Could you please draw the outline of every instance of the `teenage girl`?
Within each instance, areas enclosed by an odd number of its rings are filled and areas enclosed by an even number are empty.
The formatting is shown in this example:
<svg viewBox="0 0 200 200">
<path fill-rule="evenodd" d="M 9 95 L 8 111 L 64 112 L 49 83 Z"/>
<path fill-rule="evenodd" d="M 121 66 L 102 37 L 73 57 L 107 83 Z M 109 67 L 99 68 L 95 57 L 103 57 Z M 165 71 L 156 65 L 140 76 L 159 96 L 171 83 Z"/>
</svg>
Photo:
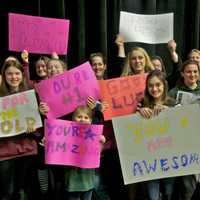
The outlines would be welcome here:
<svg viewBox="0 0 200 200">
<path fill-rule="evenodd" d="M 200 84 L 199 80 L 200 76 L 200 71 L 199 64 L 197 61 L 193 60 L 186 60 L 182 65 L 181 70 L 180 68 L 181 76 L 179 82 L 176 87 L 169 91 L 169 95 L 178 101 L 177 102 L 177 103 L 181 103 L 180 99 L 177 97 L 178 91 L 182 91 L 191 93 L 196 95 L 200 95 Z M 183 188 L 180 192 L 181 194 L 181 198 L 184 200 L 191 200 L 195 190 L 196 190 L 197 184 L 199 181 L 200 183 L 200 175 L 186 175 L 188 176 L 183 176 L 179 179 L 183 184 Z"/>
<path fill-rule="evenodd" d="M 49 176 L 48 177 L 49 174 L 53 176 L 51 177 L 50 175 L 51 181 L 51 185 L 54 199 L 57 200 L 59 200 L 63 197 L 60 197 L 64 194 L 62 193 L 64 178 L 63 172 L 63 168 L 62 166 L 54 165 L 55 166 L 50 166 L 48 167 L 49 171 L 48 174 L 44 170 L 39 172 L 44 174 L 44 182 L 47 186 L 47 183 Z M 56 76 L 63 73 L 67 68 L 67 64 L 65 63 L 61 60 L 57 58 L 52 58 L 50 59 L 49 59 L 46 66 L 47 78 L 52 78 L 50 77 Z M 49 111 L 50 109 L 46 102 L 40 102 L 39 109 L 40 113 L 45 116 Z M 44 198 L 45 200 L 48 199 L 49 195 L 47 192 L 48 192 L 48 188 L 46 187 L 43 188 L 45 189 Z M 41 140 L 41 145 L 45 146 L 44 145 L 45 138 L 43 136 L 42 142 Z M 68 115 L 66 116 L 63 117 L 65 118 L 69 118 Z"/>
<path fill-rule="evenodd" d="M 23 134 L 6 138 L 0 138 L 0 181 L 2 187 L 0 191 L 0 199 L 4 199 L 8 200 L 13 199 L 20 199 L 20 195 L 25 195 L 26 193 L 27 186 L 30 180 L 27 180 L 28 175 L 29 176 L 32 169 L 32 161 L 33 155 L 37 155 L 37 145 L 34 139 L 34 134 L 27 134 L 35 131 L 34 127 L 28 125 L 27 131 Z M 24 91 L 28 89 L 24 80 L 23 75 L 23 68 L 20 62 L 16 60 L 7 60 L 4 64 L 2 68 L 2 82 L 0 88 L 0 96 L 2 97 Z"/>
<path fill-rule="evenodd" d="M 143 107 L 139 109 L 140 114 L 145 118 L 149 119 L 150 118 L 158 114 L 169 107 L 173 106 L 176 102 L 174 100 L 167 96 L 168 89 L 167 82 L 165 78 L 165 74 L 159 70 L 155 70 L 155 71 L 150 72 L 147 77 L 146 84 L 145 94 L 143 102 Z M 159 200 L 160 198 L 160 187 L 162 181 L 165 191 L 166 198 L 167 200 L 171 200 L 172 196 L 173 188 L 174 178 L 166 178 L 162 179 L 158 179 L 146 182 L 148 194 L 150 200 Z"/>
</svg>

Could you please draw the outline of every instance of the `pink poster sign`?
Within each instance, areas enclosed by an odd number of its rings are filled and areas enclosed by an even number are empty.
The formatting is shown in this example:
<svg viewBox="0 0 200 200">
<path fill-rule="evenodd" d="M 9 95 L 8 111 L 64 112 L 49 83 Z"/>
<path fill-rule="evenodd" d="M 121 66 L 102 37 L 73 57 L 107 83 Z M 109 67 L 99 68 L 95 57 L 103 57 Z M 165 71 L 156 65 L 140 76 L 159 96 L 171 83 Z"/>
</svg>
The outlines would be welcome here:
<svg viewBox="0 0 200 200">
<path fill-rule="evenodd" d="M 88 61 L 79 66 L 74 68 L 71 70 L 67 71 L 62 74 L 43 81 L 35 85 L 36 91 L 38 92 L 39 96 L 41 102 L 46 102 L 50 109 L 47 115 L 48 118 L 57 118 L 70 113 L 73 112 L 78 105 L 86 105 L 87 98 L 90 96 L 94 97 L 95 99 L 99 99 L 100 94 L 99 93 L 99 87 L 98 82 L 92 69 Z"/>
<path fill-rule="evenodd" d="M 48 18 L 25 15 L 19 14 L 9 13 L 9 50 L 16 51 L 22 51 L 25 49 L 32 53 L 49 54 L 53 52 L 57 52 L 57 54 L 63 55 L 67 55 L 68 38 L 69 30 L 69 20 L 63 19 Z"/>
<path fill-rule="evenodd" d="M 74 122 L 64 120 L 50 119 L 46 119 L 45 122 L 45 163 L 48 164 L 66 165 L 79 167 L 82 168 L 98 168 L 100 163 L 100 136 L 103 130 L 103 125 L 99 125 L 81 124 Z"/>
</svg>

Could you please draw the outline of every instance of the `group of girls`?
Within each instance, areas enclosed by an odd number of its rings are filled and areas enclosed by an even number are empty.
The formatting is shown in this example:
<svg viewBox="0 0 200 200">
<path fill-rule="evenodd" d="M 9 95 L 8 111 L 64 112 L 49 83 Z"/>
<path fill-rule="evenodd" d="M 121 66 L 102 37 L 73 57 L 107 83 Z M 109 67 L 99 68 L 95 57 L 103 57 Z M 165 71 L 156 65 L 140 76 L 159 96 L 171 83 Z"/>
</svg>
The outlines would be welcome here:
<svg viewBox="0 0 200 200">
<path fill-rule="evenodd" d="M 48 166 L 44 164 L 44 150 L 43 148 L 45 140 L 44 135 L 44 128 L 36 130 L 35 127 L 27 127 L 27 132 L 18 136 L 5 138 L 0 140 L 1 144 L 0 171 L 0 180 L 2 184 L 2 188 L 0 191 L 0 199 L 5 200 L 17 200 L 34 199 L 31 186 L 37 186 L 31 184 L 31 180 L 38 180 L 40 192 L 39 199 L 91 199 L 95 182 L 95 169 L 83 169 L 74 167 L 54 166 Z M 22 65 L 17 58 L 12 56 L 8 57 L 5 61 L 1 72 L 2 76 L 2 80 L 0 88 L 0 96 L 2 97 L 31 89 L 34 89 L 34 84 L 38 82 L 63 73 L 67 68 L 65 63 L 54 53 L 51 58 L 45 57 L 41 57 L 36 61 L 35 66 L 37 77 L 33 82 L 30 78 L 29 67 L 29 56 L 27 51 L 23 51 L 21 55 L 23 63 Z M 63 119 L 69 119 L 77 122 L 90 124 L 92 123 L 93 115 L 92 109 L 87 106 L 80 106 L 70 115 L 64 116 Z M 46 102 L 39 102 L 39 110 L 44 117 L 48 113 L 50 109 Z M 99 141 L 99 146 L 105 143 L 105 136 L 100 136 Z M 31 177 L 32 172 L 38 177 Z M 37 161 L 37 167 L 35 164 Z"/>
<path fill-rule="evenodd" d="M 184 176 L 177 178 L 167 178 L 149 181 L 141 184 L 132 184 L 124 186 L 119 160 L 118 153 L 111 122 L 103 122 L 102 110 L 110 108 L 106 102 L 95 101 L 93 97 L 88 97 L 87 106 L 80 106 L 70 115 L 62 117 L 62 119 L 69 119 L 80 123 L 95 124 L 104 123 L 104 136 L 99 138 L 99 145 L 103 145 L 102 149 L 101 164 L 99 169 L 84 169 L 66 166 L 49 166 L 44 164 L 44 128 L 36 130 L 35 127 L 28 126 L 26 133 L 16 136 L 0 139 L 0 180 L 1 184 L 0 199 L 5 200 L 20 200 L 31 199 L 33 194 L 29 191 L 33 190 L 30 180 L 39 180 L 34 186 L 39 185 L 39 199 L 44 200 L 58 199 L 81 200 L 101 199 L 103 200 L 122 199 L 135 200 L 138 196 L 138 189 L 142 190 L 139 196 L 142 199 L 148 198 L 151 200 L 167 199 L 169 200 L 173 199 L 174 189 L 176 181 L 182 183 L 183 189 L 179 192 L 181 200 L 191 200 L 200 178 L 196 175 Z M 150 118 L 171 107 L 177 104 L 176 98 L 179 90 L 197 94 L 200 94 L 199 76 L 200 74 L 200 52 L 197 50 L 193 50 L 189 53 L 188 60 L 181 64 L 180 58 L 176 52 L 176 44 L 173 40 L 168 43 L 168 48 L 172 58 L 174 65 L 172 72 L 172 78 L 167 77 L 166 70 L 161 58 L 157 56 L 150 58 L 146 50 L 140 47 L 134 47 L 126 57 L 124 46 L 124 42 L 122 37 L 118 35 L 115 42 L 118 48 L 119 67 L 123 65 L 121 76 L 126 76 L 147 73 L 146 86 L 144 94 L 144 98 L 138 105 L 137 111 L 145 118 Z M 27 51 L 22 51 L 22 65 L 16 57 L 8 57 L 5 61 L 1 71 L 2 79 L 0 87 L 0 96 L 2 97 L 24 91 L 28 89 L 34 88 L 34 84 L 41 81 L 63 73 L 68 69 L 66 63 L 59 59 L 56 53 L 53 53 L 51 58 L 43 56 L 35 62 L 36 77 L 34 81 L 30 79 L 29 64 L 29 56 Z M 98 80 L 106 79 L 106 71 L 107 67 L 105 57 L 100 53 L 93 53 L 89 58 L 92 68 Z M 50 109 L 46 102 L 39 102 L 39 111 L 44 118 Z M 160 188 L 163 183 L 164 192 L 162 196 Z M 168 93 L 168 82 L 169 82 L 171 90 Z M 176 84 L 174 81 L 179 76 L 179 80 Z M 144 195 L 146 190 L 147 196 Z"/>
<path fill-rule="evenodd" d="M 130 51 L 126 59 L 126 63 L 123 69 L 122 75 L 126 75 L 142 73 L 147 72 L 148 74 L 146 81 L 146 87 L 143 101 L 141 103 L 141 107 L 138 108 L 138 112 L 145 118 L 150 118 L 155 115 L 157 115 L 164 110 L 181 102 L 177 100 L 178 91 L 183 91 L 195 94 L 200 95 L 199 81 L 200 77 L 200 51 L 196 49 L 191 50 L 188 56 L 188 60 L 182 63 L 176 51 L 176 44 L 174 40 L 168 42 L 168 48 L 171 55 L 171 58 L 174 64 L 171 76 L 170 78 L 166 76 L 166 71 L 161 58 L 157 56 L 151 57 L 151 62 L 154 66 L 154 70 L 149 63 L 149 57 L 146 56 L 146 52 L 144 53 L 144 49 L 134 48 Z M 188 176 L 184 176 L 177 178 L 164 178 L 164 179 L 148 181 L 144 183 L 149 199 L 152 200 L 166 199 L 170 200 L 173 199 L 190 200 L 194 194 L 196 187 L 199 182 L 199 175 L 190 175 Z M 124 42 L 122 37 L 118 34 L 116 41 L 118 48 L 118 56 L 122 58 L 126 57 L 125 56 L 124 49 Z M 133 184 L 128 186 L 129 196 L 130 199 L 135 199 L 136 195 L 136 188 L 137 184 Z M 180 191 L 174 190 L 174 183 L 177 182 L 182 184 Z M 160 188 L 161 182 L 163 187 L 164 193 L 162 196 Z M 168 93 L 168 82 L 171 88 Z"/>
</svg>

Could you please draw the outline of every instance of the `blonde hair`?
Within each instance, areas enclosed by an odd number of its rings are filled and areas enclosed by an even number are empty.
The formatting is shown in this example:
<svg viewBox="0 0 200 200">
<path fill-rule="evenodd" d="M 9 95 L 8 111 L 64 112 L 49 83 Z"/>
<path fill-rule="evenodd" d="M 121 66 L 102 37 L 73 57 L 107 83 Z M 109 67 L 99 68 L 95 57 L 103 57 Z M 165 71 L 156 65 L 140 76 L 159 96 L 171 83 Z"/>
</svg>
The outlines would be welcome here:
<svg viewBox="0 0 200 200">
<path fill-rule="evenodd" d="M 93 115 L 92 111 L 89 107 L 84 105 L 79 105 L 81 106 L 78 106 L 75 110 L 72 115 L 72 120 L 74 120 L 76 116 L 80 114 L 82 112 L 86 114 L 87 114 L 91 121 L 92 121 L 92 117 Z"/>
<path fill-rule="evenodd" d="M 128 55 L 126 59 L 126 60 L 121 76 L 125 76 L 134 75 L 135 73 L 130 65 L 130 62 L 133 51 L 137 51 L 141 52 L 144 56 L 145 60 L 145 64 L 144 71 L 147 72 L 154 70 L 154 67 L 148 54 L 145 49 L 144 49 L 140 47 L 135 47 L 130 50 L 132 51 L 129 51 Z"/>
<path fill-rule="evenodd" d="M 193 49 L 189 52 L 188 57 L 189 58 L 191 57 L 189 56 L 193 53 L 197 53 L 200 57 L 200 50 L 197 49 Z"/>
</svg>

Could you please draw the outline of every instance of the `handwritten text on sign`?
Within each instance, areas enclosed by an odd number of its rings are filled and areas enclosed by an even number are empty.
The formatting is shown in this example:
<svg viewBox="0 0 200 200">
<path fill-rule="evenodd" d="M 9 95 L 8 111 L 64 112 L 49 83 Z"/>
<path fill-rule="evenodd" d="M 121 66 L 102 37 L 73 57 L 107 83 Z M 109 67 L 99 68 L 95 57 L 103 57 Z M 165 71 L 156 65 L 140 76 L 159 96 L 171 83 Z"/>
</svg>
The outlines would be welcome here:
<svg viewBox="0 0 200 200">
<path fill-rule="evenodd" d="M 108 109 L 105 110 L 104 115 L 105 120 L 108 120 L 115 116 L 119 116 L 133 113 L 136 109 L 138 102 L 139 102 L 143 99 L 145 86 L 146 77 L 145 73 L 140 75 L 135 75 L 131 76 L 112 79 L 101 81 L 99 81 L 102 101 L 106 101 L 109 105 Z"/>
<path fill-rule="evenodd" d="M 190 174 L 200 174 L 200 151 L 199 146 L 200 136 L 199 132 L 200 126 L 199 121 L 200 109 L 199 105 L 194 104 L 192 105 L 182 106 L 166 110 L 162 112 L 157 116 L 151 119 L 144 119 L 138 114 L 113 118 L 113 124 L 119 152 L 121 165 L 125 184 L 161 178 L 185 175 Z"/>
<path fill-rule="evenodd" d="M 68 38 L 69 28 L 69 20 L 62 19 L 58 19 L 39 17 L 25 15 L 19 14 L 9 13 L 9 50 L 17 51 L 21 51 L 25 49 L 33 53 L 51 54 L 53 52 L 57 52 L 57 54 L 66 55 L 67 53 Z"/>
<path fill-rule="evenodd" d="M 40 115 L 38 112 L 37 100 L 36 99 L 34 90 L 30 90 L 25 92 L 15 94 L 0 98 L 0 137 L 8 137 L 20 134 L 26 132 L 28 126 L 30 125 L 36 128 L 42 126 Z"/>
<path fill-rule="evenodd" d="M 40 82 L 40 83 L 36 84 L 36 88 L 39 95 L 41 101 L 46 102 L 50 108 L 48 115 L 49 118 L 52 117 L 56 118 L 62 116 L 71 112 L 79 105 L 86 104 L 86 101 L 89 95 L 95 98 L 95 99 L 99 99 L 99 88 L 97 80 L 91 67 L 88 61 L 78 67 L 75 68 L 62 74 Z"/>
<path fill-rule="evenodd" d="M 121 11 L 120 14 L 120 33 L 124 38 L 126 42 L 140 42 L 153 44 L 160 43 L 166 43 L 170 40 L 173 39 L 173 13 L 162 14 L 154 15 L 145 15 L 137 14 L 126 12 Z"/>
<path fill-rule="evenodd" d="M 77 124 L 79 123 L 69 121 L 52 119 L 47 119 L 45 122 L 45 160 L 47 164 L 54 164 L 67 165 L 79 167 L 84 168 L 95 168 L 99 167 L 100 153 L 100 135 L 102 134 L 103 126 L 101 125 L 95 125 Z"/>
</svg>

